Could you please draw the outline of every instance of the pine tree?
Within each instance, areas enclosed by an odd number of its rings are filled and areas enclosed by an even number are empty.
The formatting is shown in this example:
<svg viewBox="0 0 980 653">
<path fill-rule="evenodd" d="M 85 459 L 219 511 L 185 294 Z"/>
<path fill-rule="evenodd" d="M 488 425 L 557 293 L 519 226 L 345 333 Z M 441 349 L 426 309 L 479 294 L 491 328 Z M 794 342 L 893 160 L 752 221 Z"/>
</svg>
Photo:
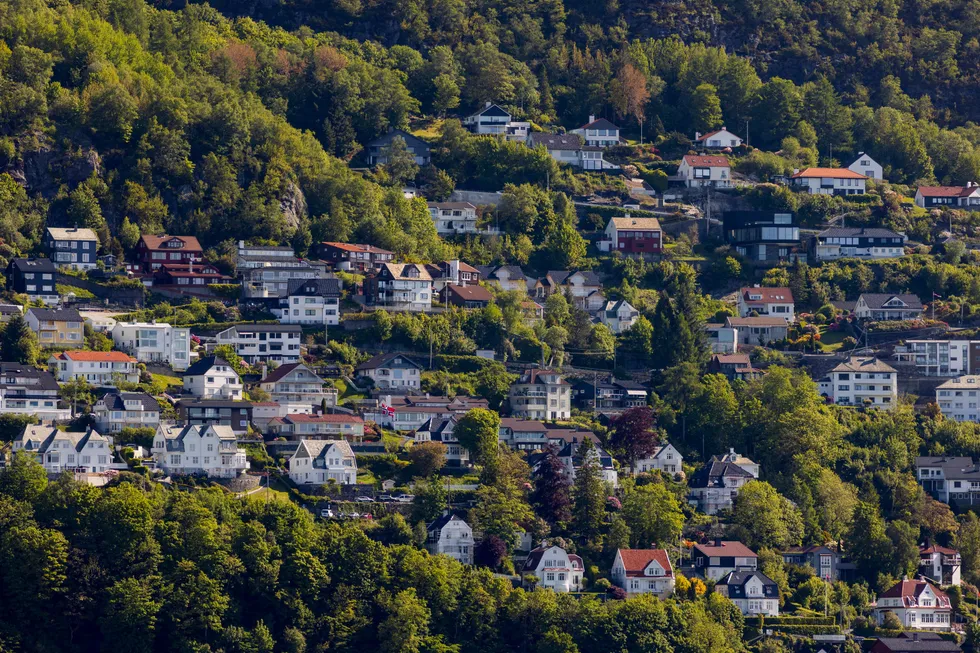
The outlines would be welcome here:
<svg viewBox="0 0 980 653">
<path fill-rule="evenodd" d="M 37 363 L 40 353 L 36 334 L 32 331 L 22 315 L 17 315 L 5 326 L 0 343 L 0 352 L 4 361 L 17 362 L 29 365 L 33 365 Z"/>
<path fill-rule="evenodd" d="M 586 438 L 579 447 L 576 456 L 582 460 L 580 466 L 576 471 L 574 490 L 573 521 L 573 530 L 585 545 L 592 549 L 601 548 L 601 531 L 604 518 L 605 488 L 595 447 L 591 440 Z"/>
<path fill-rule="evenodd" d="M 531 500 L 539 515 L 554 527 L 557 524 L 568 521 L 571 517 L 571 509 L 570 484 L 565 474 L 564 466 L 553 450 L 549 450 L 538 467 L 535 475 L 534 484 L 535 489 L 531 496 Z"/>
</svg>

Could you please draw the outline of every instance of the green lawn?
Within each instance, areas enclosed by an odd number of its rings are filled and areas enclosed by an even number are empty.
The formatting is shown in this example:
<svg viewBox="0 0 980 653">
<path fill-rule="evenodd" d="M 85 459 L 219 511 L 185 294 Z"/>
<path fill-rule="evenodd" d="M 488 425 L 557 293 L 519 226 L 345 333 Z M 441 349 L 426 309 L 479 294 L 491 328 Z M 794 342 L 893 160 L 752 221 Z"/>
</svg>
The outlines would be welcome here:
<svg viewBox="0 0 980 653">
<path fill-rule="evenodd" d="M 150 373 L 154 383 L 157 383 L 169 385 L 182 386 L 182 378 L 177 376 L 171 376 L 169 375 Z"/>
<path fill-rule="evenodd" d="M 443 120 L 433 120 L 424 126 L 409 130 L 416 137 L 432 142 L 440 136 Z"/>
<path fill-rule="evenodd" d="M 845 332 L 838 331 L 827 331 L 825 326 L 820 326 L 820 342 L 824 351 L 834 352 L 840 349 L 843 344 L 843 340 L 846 336 Z"/>
</svg>

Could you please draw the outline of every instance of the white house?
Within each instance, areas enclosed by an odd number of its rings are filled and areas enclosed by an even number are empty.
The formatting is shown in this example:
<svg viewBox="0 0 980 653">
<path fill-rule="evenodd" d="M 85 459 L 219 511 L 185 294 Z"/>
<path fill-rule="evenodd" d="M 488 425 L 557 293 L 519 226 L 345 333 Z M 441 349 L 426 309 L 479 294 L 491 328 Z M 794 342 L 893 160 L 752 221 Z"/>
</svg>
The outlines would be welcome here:
<svg viewBox="0 0 980 653">
<path fill-rule="evenodd" d="M 865 194 L 867 176 L 846 168 L 807 168 L 790 175 L 790 183 L 795 187 L 805 190 L 810 194 L 843 195 L 850 195 Z"/>
<path fill-rule="evenodd" d="M 627 592 L 630 597 L 642 594 L 654 594 L 664 599 L 673 593 L 675 585 L 674 573 L 667 552 L 662 549 L 618 549 L 611 570 L 612 581 Z"/>
<path fill-rule="evenodd" d="M 564 443 L 558 451 L 558 457 L 564 466 L 566 478 L 574 485 L 577 471 L 584 465 L 586 459 L 581 453 L 582 443 L 576 440 Z M 618 488 L 618 471 L 614 463 L 614 458 L 600 446 L 594 443 L 589 451 L 588 456 L 597 467 L 603 481 L 614 488 Z"/>
<path fill-rule="evenodd" d="M 427 526 L 427 550 L 433 555 L 446 555 L 463 564 L 473 565 L 473 553 L 474 545 L 472 528 L 460 516 L 445 510 L 442 515 Z"/>
<path fill-rule="evenodd" d="M 555 161 L 588 170 L 619 169 L 617 165 L 604 161 L 603 156 L 603 148 L 599 146 L 590 146 L 585 143 L 582 136 L 574 133 L 564 134 L 554 134 L 538 132 L 532 132 L 527 139 L 527 144 L 529 148 L 544 147 Z"/>
<path fill-rule="evenodd" d="M 659 445 L 648 457 L 636 460 L 635 465 L 635 470 L 641 473 L 645 473 L 658 471 L 673 475 L 682 472 L 683 457 L 677 449 L 671 444 Z"/>
<path fill-rule="evenodd" d="M 508 291 L 526 291 L 528 282 L 527 278 L 519 266 L 513 265 L 507 265 L 498 267 L 488 266 L 477 266 L 478 273 L 487 281 L 494 283 L 503 290 Z"/>
<path fill-rule="evenodd" d="M 684 155 L 677 171 L 677 177 L 684 182 L 688 188 L 702 187 L 729 188 L 732 186 L 730 164 L 728 158 L 724 156 L 710 156 Z"/>
<path fill-rule="evenodd" d="M 328 407 L 336 406 L 338 395 L 336 388 L 326 388 L 324 380 L 303 363 L 291 363 L 280 366 L 263 377 L 259 383 L 260 388 L 270 394 L 272 400 L 282 405 L 290 406 L 295 405 L 307 408 L 311 406 L 322 407 L 324 399 Z"/>
<path fill-rule="evenodd" d="M 854 257 L 858 258 L 879 259 L 901 257 L 905 255 L 905 235 L 885 228 L 863 227 L 854 228 L 840 227 L 832 227 L 819 233 L 815 238 L 813 247 L 816 260 L 820 261 Z"/>
<path fill-rule="evenodd" d="M 952 612 L 950 600 L 947 594 L 928 581 L 903 579 L 880 595 L 875 605 L 874 612 L 877 623 L 883 626 L 886 613 L 891 612 L 896 616 L 904 628 L 917 628 L 950 630 Z"/>
<path fill-rule="evenodd" d="M 878 407 L 888 410 L 897 404 L 897 373 L 894 368 L 874 357 L 852 356 L 848 360 L 834 367 L 825 378 L 818 383 L 819 391 L 829 400 L 838 405 Z"/>
<path fill-rule="evenodd" d="M 583 583 L 584 565 L 580 556 L 567 553 L 562 547 L 543 545 L 532 550 L 527 557 L 523 569 L 523 574 L 536 576 L 539 581 L 538 586 L 547 589 L 563 593 L 581 591 L 584 587 Z"/>
<path fill-rule="evenodd" d="M 462 124 L 475 134 L 501 136 L 507 140 L 520 142 L 525 140 L 530 130 L 530 122 L 513 122 L 511 114 L 499 106 L 488 101 L 482 108 L 462 120 Z"/>
<path fill-rule="evenodd" d="M 531 369 L 522 374 L 510 388 L 508 397 L 512 416 L 532 420 L 552 420 L 569 419 L 571 415 L 571 395 L 570 386 L 560 374 L 551 370 L 541 369 Z"/>
<path fill-rule="evenodd" d="M 238 356 L 250 364 L 263 363 L 271 361 L 281 364 L 298 362 L 300 356 L 302 329 L 298 324 L 245 324 L 233 326 L 216 334 L 217 345 L 230 345 Z"/>
<path fill-rule="evenodd" d="M 980 375 L 964 375 L 957 378 L 949 380 L 939 385 L 936 390 L 936 402 L 945 418 L 957 421 L 980 422 L 980 410 L 978 410 L 978 394 L 980 394 Z"/>
<path fill-rule="evenodd" d="M 727 597 L 739 608 L 744 616 L 761 615 L 776 617 L 779 613 L 779 589 L 776 583 L 760 571 L 731 571 L 715 584 L 715 591 Z"/>
<path fill-rule="evenodd" d="M 707 149 L 713 149 L 736 148 L 742 146 L 743 140 L 735 134 L 731 132 L 724 126 L 719 129 L 702 135 L 697 133 L 695 137 L 695 142 L 699 147 Z"/>
<path fill-rule="evenodd" d="M 331 326 L 339 324 L 340 314 L 341 285 L 339 279 L 325 278 L 315 279 L 295 279 L 290 281 L 284 297 L 280 298 L 280 306 L 278 310 L 280 323 L 314 326 L 320 325 Z"/>
<path fill-rule="evenodd" d="M 245 472 L 249 467 L 245 450 L 238 447 L 236 434 L 230 426 L 224 425 L 193 424 L 184 426 L 161 425 L 157 429 L 151 452 L 158 468 L 163 470 L 167 475 L 202 475 L 219 478 L 234 478 Z"/>
<path fill-rule="evenodd" d="M 920 547 L 919 553 L 920 557 L 919 570 L 920 574 L 940 586 L 960 585 L 961 579 L 962 557 L 958 551 L 947 547 L 932 544 Z"/>
<path fill-rule="evenodd" d="M 140 362 L 149 363 L 165 363 L 177 371 L 185 370 L 190 364 L 191 333 L 189 328 L 176 328 L 167 323 L 118 322 L 112 327 L 111 334 L 115 347 L 132 355 Z"/>
<path fill-rule="evenodd" d="M 759 316 L 766 316 L 783 317 L 792 322 L 795 318 L 795 305 L 792 291 L 786 287 L 766 287 L 754 286 L 739 289 L 737 304 L 738 315 L 743 318 L 748 317 L 754 312 Z"/>
<path fill-rule="evenodd" d="M 468 202 L 428 202 L 427 206 L 439 236 L 473 233 L 478 232 L 476 206 Z"/>
<path fill-rule="evenodd" d="M 470 460 L 469 450 L 461 444 L 454 434 L 454 429 L 457 423 L 457 419 L 455 415 L 447 417 L 434 416 L 429 418 L 415 430 L 414 438 L 416 442 L 440 442 L 446 446 L 446 463 L 451 466 L 461 466 L 469 464 Z"/>
<path fill-rule="evenodd" d="M 75 378 L 81 378 L 98 387 L 112 386 L 117 382 L 139 383 L 140 376 L 136 359 L 122 352 L 114 351 L 109 352 L 68 350 L 51 356 L 48 361 L 50 368 L 56 370 L 58 381 L 63 383 Z"/>
<path fill-rule="evenodd" d="M 578 135 L 582 137 L 586 145 L 594 147 L 604 148 L 618 145 L 620 141 L 620 128 L 607 119 L 603 118 L 596 119 L 595 115 L 590 115 L 588 123 L 576 129 L 572 129 L 570 133 Z"/>
<path fill-rule="evenodd" d="M 625 300 L 620 300 L 616 301 L 608 301 L 605 306 L 600 312 L 598 318 L 600 322 L 608 327 L 613 334 L 618 335 L 630 329 L 639 318 L 639 312 L 630 304 Z"/>
<path fill-rule="evenodd" d="M 355 368 L 357 375 L 369 378 L 373 381 L 376 388 L 393 390 L 410 391 L 417 391 L 420 387 L 421 373 L 422 367 L 401 353 L 396 353 L 378 354 Z"/>
<path fill-rule="evenodd" d="M 300 441 L 296 451 L 288 462 L 290 480 L 299 485 L 322 485 L 332 481 L 340 485 L 352 485 L 357 483 L 357 467 L 356 458 L 349 443 L 344 440 L 304 440 Z"/>
<path fill-rule="evenodd" d="M 689 502 L 707 515 L 713 515 L 723 510 L 730 510 L 733 506 L 735 497 L 746 484 L 758 478 L 758 465 L 732 451 L 723 456 L 715 456 L 692 476 L 689 482 Z"/>
<path fill-rule="evenodd" d="M 184 390 L 193 396 L 203 399 L 218 399 L 241 400 L 243 396 L 244 387 L 239 376 L 227 361 L 214 355 L 202 358 L 196 362 L 185 371 L 183 377 Z"/>
<path fill-rule="evenodd" d="M 883 167 L 878 163 L 869 155 L 864 152 L 859 152 L 856 158 L 847 168 L 852 171 L 870 179 L 883 180 Z"/>
<path fill-rule="evenodd" d="M 52 374 L 34 367 L 11 362 L 0 362 L 0 414 L 21 414 L 34 415 L 46 421 L 71 419 L 71 409 L 63 407 L 59 399 L 60 387 Z"/>
<path fill-rule="evenodd" d="M 91 428 L 84 432 L 76 432 L 62 431 L 53 426 L 35 425 L 28 425 L 13 443 L 12 448 L 13 452 L 22 451 L 33 454 L 49 475 L 56 475 L 66 471 L 72 472 L 93 473 L 105 472 L 111 468 L 113 461 L 112 441 Z"/>
<path fill-rule="evenodd" d="M 923 304 L 916 295 L 908 294 L 864 293 L 859 296 L 855 306 L 854 313 L 856 317 L 862 320 L 913 320 L 922 318 L 924 310 Z"/>
<path fill-rule="evenodd" d="M 160 406 L 156 399 L 146 393 L 113 391 L 105 394 L 94 404 L 92 412 L 95 418 L 96 427 L 103 433 L 116 433 L 125 428 L 141 428 L 145 427 L 156 428 L 160 425 Z"/>
<path fill-rule="evenodd" d="M 946 377 L 980 373 L 980 360 L 977 356 L 980 351 L 980 340 L 906 340 L 904 346 L 896 345 L 894 352 L 897 361 L 915 364 L 916 373 L 928 376 L 941 376 Z"/>
</svg>

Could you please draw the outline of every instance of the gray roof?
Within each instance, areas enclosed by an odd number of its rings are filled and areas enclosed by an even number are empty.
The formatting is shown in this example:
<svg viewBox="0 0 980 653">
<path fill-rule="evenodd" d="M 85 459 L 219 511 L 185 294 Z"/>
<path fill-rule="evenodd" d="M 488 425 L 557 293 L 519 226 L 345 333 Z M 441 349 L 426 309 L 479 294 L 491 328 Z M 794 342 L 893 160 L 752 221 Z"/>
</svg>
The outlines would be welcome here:
<svg viewBox="0 0 980 653">
<path fill-rule="evenodd" d="M 885 228 L 875 228 L 857 227 L 853 228 L 847 227 L 832 227 L 819 233 L 817 238 L 838 237 L 862 237 L 885 238 L 904 238 L 901 234 Z"/>
<path fill-rule="evenodd" d="M 417 137 L 407 132 L 397 129 L 393 129 L 369 142 L 367 147 L 384 147 L 389 146 L 393 139 L 397 136 L 401 136 L 409 147 L 422 148 L 428 151 L 430 147 L 428 143 Z"/>
<path fill-rule="evenodd" d="M 27 365 L 15 362 L 0 362 L 0 387 L 27 387 L 40 390 L 52 390 L 57 391 L 60 387 L 52 374 Z"/>
<path fill-rule="evenodd" d="M 874 309 L 882 308 L 885 303 L 894 298 L 896 298 L 907 304 L 907 309 L 923 309 L 922 303 L 916 295 L 908 294 L 867 293 L 864 293 L 859 296 L 869 308 Z"/>
<path fill-rule="evenodd" d="M 832 369 L 833 372 L 876 372 L 895 373 L 896 369 L 874 357 L 850 357 L 848 360 L 841 363 Z"/>
<path fill-rule="evenodd" d="M 466 523 L 461 514 L 453 512 L 446 512 L 432 522 L 427 526 L 427 531 L 431 532 L 434 531 L 439 531 L 449 523 L 455 519 L 464 523 Z"/>
<path fill-rule="evenodd" d="M 108 392 L 99 400 L 105 404 L 106 410 L 115 411 L 121 411 L 126 410 L 125 402 L 140 401 L 143 411 L 160 411 L 160 406 L 156 399 L 148 394 L 135 392 Z"/>
<path fill-rule="evenodd" d="M 213 355 L 204 357 L 199 359 L 184 371 L 183 376 L 197 376 L 205 374 L 216 366 L 225 366 L 231 369 L 230 363 L 219 357 Z"/>
<path fill-rule="evenodd" d="M 14 259 L 10 262 L 11 266 L 23 272 L 48 272 L 53 273 L 57 270 L 54 264 L 50 259 L 44 258 L 20 258 Z"/>
<path fill-rule="evenodd" d="M 30 308 L 28 311 L 29 314 L 33 314 L 39 321 L 55 321 L 78 322 L 82 322 L 82 318 L 76 309 L 58 309 L 36 308 Z"/>
<path fill-rule="evenodd" d="M 236 441 L 237 437 L 230 426 L 222 425 L 188 425 L 184 426 L 162 426 L 158 432 L 163 434 L 165 439 L 166 450 L 174 452 L 184 452 L 184 440 L 186 436 L 192 433 L 203 436 L 209 428 L 217 436 L 219 440 L 228 441 Z"/>
<path fill-rule="evenodd" d="M 535 132 L 530 134 L 528 140 L 531 147 L 542 145 L 549 150 L 580 151 L 602 151 L 602 148 L 595 146 L 588 146 L 584 144 L 584 140 L 579 134 L 552 134 Z"/>
<path fill-rule="evenodd" d="M 950 653 L 961 652 L 962 648 L 954 641 L 941 638 L 937 633 L 904 633 L 899 637 L 880 637 L 876 640 L 892 653 Z"/>
<path fill-rule="evenodd" d="M 313 460 L 313 468 L 325 468 L 326 464 L 324 461 L 325 454 L 329 451 L 331 447 L 335 447 L 344 458 L 355 458 L 355 455 L 349 443 L 344 440 L 312 440 L 302 439 L 297 448 L 297 457 L 302 450 Z M 351 467 L 356 470 L 356 463 Z"/>
<path fill-rule="evenodd" d="M 371 369 L 375 369 L 392 365 L 396 358 L 401 359 L 401 361 L 409 366 L 421 369 L 421 366 L 404 354 L 396 352 L 379 354 L 354 368 L 358 371 Z"/>
<path fill-rule="evenodd" d="M 750 479 L 754 476 L 737 464 L 730 462 L 713 461 L 704 466 L 696 472 L 690 480 L 689 487 L 694 488 L 719 487 L 725 487 L 724 479 L 733 477 Z"/>
<path fill-rule="evenodd" d="M 68 442 L 75 451 L 80 451 L 90 442 L 102 442 L 108 445 L 109 439 L 90 428 L 84 432 L 61 431 L 55 427 L 40 425 L 28 425 L 18 439 L 27 451 L 45 453 L 54 442 Z"/>
<path fill-rule="evenodd" d="M 341 284 L 339 280 L 335 278 L 318 278 L 316 279 L 293 279 L 289 281 L 286 294 L 288 296 L 329 297 L 340 297 L 341 293 Z"/>
</svg>

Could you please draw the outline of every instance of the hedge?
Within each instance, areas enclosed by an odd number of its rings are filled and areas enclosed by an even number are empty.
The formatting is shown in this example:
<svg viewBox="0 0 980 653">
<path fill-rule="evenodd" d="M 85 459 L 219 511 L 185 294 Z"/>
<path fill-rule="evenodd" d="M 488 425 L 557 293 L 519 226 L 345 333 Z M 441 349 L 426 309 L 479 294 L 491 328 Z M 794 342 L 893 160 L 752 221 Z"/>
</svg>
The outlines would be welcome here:
<svg viewBox="0 0 980 653">
<path fill-rule="evenodd" d="M 777 617 L 765 616 L 764 621 L 765 626 L 774 625 L 834 625 L 836 622 L 836 618 L 832 616 L 826 616 L 811 617 L 787 615 Z M 759 617 L 750 617 L 746 619 L 746 624 L 757 625 L 759 621 Z"/>
</svg>

